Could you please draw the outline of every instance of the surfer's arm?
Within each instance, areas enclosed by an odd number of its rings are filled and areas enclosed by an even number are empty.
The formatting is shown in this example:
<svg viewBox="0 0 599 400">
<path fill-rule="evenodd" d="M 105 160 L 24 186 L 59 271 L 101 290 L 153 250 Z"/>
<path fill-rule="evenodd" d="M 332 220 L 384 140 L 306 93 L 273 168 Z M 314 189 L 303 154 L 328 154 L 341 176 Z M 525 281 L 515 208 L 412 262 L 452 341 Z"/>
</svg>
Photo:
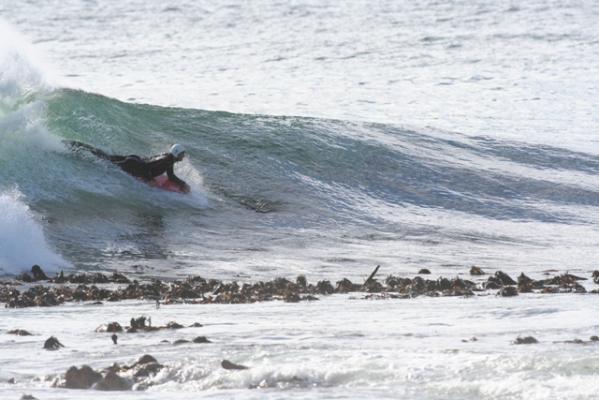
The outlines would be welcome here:
<svg viewBox="0 0 599 400">
<path fill-rule="evenodd" d="M 189 192 L 189 185 L 184 181 L 177 177 L 174 173 L 174 169 L 172 164 L 170 165 L 169 165 L 166 171 L 167 175 L 169 179 L 179 185 L 181 189 L 185 192 Z"/>
</svg>

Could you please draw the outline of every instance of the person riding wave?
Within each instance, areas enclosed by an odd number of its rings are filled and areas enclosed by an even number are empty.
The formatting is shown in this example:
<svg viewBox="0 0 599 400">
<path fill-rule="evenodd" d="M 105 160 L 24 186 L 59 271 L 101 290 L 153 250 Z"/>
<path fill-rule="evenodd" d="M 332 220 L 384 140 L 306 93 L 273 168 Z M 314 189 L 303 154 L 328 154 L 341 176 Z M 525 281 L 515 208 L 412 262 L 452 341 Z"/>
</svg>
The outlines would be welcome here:
<svg viewBox="0 0 599 400">
<path fill-rule="evenodd" d="M 189 185 L 174 174 L 174 164 L 182 160 L 185 156 L 185 148 L 180 144 L 175 144 L 170 148 L 169 152 L 145 158 L 140 157 L 136 155 L 112 155 L 108 154 L 102 150 L 81 142 L 75 141 L 66 142 L 75 150 L 84 149 L 101 159 L 107 160 L 116 165 L 129 174 L 148 182 L 156 177 L 166 173 L 170 181 L 176 183 L 185 194 L 190 191 Z"/>
</svg>

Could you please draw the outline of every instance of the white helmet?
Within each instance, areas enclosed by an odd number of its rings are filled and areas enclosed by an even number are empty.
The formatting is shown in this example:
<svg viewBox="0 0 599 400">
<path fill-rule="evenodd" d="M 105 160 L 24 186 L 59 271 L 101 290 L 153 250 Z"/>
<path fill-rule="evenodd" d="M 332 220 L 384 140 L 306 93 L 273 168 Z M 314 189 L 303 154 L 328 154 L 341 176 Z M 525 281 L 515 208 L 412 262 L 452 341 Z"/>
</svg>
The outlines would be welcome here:
<svg viewBox="0 0 599 400">
<path fill-rule="evenodd" d="M 170 154 L 172 154 L 175 158 L 179 158 L 185 151 L 185 149 L 183 145 L 179 144 L 174 144 L 170 149 Z"/>
</svg>

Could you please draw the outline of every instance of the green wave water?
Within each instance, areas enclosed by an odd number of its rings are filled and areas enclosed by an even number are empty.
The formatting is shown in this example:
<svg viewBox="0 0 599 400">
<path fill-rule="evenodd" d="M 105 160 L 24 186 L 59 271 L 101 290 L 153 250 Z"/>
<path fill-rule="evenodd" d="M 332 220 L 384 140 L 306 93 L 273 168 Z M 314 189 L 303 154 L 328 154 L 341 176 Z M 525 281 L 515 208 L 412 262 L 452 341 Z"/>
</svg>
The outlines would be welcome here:
<svg viewBox="0 0 599 400">
<path fill-rule="evenodd" d="M 255 274 L 282 268 L 274 259 L 292 263 L 291 269 L 310 263 L 328 265 L 327 259 L 348 259 L 329 249 L 348 249 L 353 260 L 360 260 L 360 242 L 391 238 L 395 240 L 421 240 L 427 243 L 454 243 L 475 237 L 484 242 L 512 241 L 509 232 L 472 233 L 459 218 L 495 221 L 529 221 L 542 224 L 575 224 L 573 207 L 598 205 L 596 190 L 569 182 L 535 176 L 535 172 L 563 168 L 579 173 L 599 172 L 599 164 L 588 155 L 552 148 L 530 148 L 524 153 L 518 151 L 518 144 L 494 141 L 487 138 L 467 138 L 454 134 L 416 132 L 388 124 L 373 124 L 310 118 L 249 115 L 128 103 L 78 90 L 56 89 L 30 92 L 2 103 L 1 191 L 18 190 L 21 199 L 41 220 L 47 239 L 75 268 L 100 269 L 128 268 L 137 264 L 158 274 L 199 269 L 219 274 L 244 273 L 243 263 L 251 260 Z M 147 186 L 111 165 L 84 152 L 72 152 L 63 142 L 70 140 L 82 141 L 114 154 L 148 156 L 166 151 L 172 143 L 182 143 L 190 156 L 176 167 L 176 173 L 193 187 L 190 195 L 167 193 Z M 374 251 L 387 251 L 371 245 L 363 260 L 370 261 Z M 492 160 L 494 171 L 485 167 L 486 160 Z M 441 214 L 446 222 L 434 220 Z"/>
</svg>

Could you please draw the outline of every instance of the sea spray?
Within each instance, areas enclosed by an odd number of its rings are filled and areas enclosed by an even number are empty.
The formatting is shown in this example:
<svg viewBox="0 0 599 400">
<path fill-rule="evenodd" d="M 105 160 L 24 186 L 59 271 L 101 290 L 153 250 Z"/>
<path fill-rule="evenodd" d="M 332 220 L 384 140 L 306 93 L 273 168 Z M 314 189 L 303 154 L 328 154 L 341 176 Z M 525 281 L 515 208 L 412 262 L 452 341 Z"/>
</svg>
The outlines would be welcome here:
<svg viewBox="0 0 599 400">
<path fill-rule="evenodd" d="M 29 43 L 26 38 L 5 22 L 0 20 L 0 110 L 0 165 L 3 172 L 0 176 L 0 260 L 0 274 L 15 274 L 29 268 L 34 264 L 40 264 L 50 271 L 70 265 L 48 245 L 38 218 L 26 203 L 24 194 L 17 189 L 18 183 L 9 177 L 18 176 L 25 168 L 34 173 L 38 170 L 45 151 L 49 150 L 56 151 L 61 149 L 60 140 L 50 135 L 44 124 L 45 104 L 39 97 L 51 88 L 49 76 L 53 75 L 43 58 Z M 44 149 L 38 158 L 31 148 Z M 30 166 L 24 160 L 32 160 L 37 163 Z M 29 179 L 20 181 L 25 184 Z"/>
<path fill-rule="evenodd" d="M 43 230 L 35 215 L 24 202 L 21 193 L 17 190 L 11 190 L 0 194 L 0 241 L 0 274 L 16 274 L 28 269 L 35 264 L 43 265 L 47 271 L 52 272 L 60 268 L 69 267 L 68 263 L 49 246 L 44 236 Z"/>
<path fill-rule="evenodd" d="M 0 42 L 0 100 L 4 101 L 8 98 L 15 100 L 21 98 L 29 93 L 38 91 L 42 89 L 50 89 L 56 85 L 65 85 L 58 77 L 53 68 L 39 51 L 39 50 L 30 44 L 29 40 L 9 24 L 0 19 L 0 36 L 2 39 Z"/>
</svg>

